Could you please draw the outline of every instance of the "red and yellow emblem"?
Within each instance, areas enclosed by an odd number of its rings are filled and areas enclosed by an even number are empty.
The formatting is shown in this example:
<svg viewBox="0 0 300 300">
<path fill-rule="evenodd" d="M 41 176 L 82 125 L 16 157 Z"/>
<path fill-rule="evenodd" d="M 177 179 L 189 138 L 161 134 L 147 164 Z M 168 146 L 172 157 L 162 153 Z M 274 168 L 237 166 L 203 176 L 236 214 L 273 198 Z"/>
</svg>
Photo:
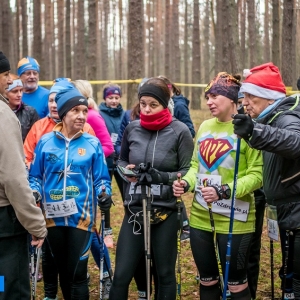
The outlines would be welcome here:
<svg viewBox="0 0 300 300">
<path fill-rule="evenodd" d="M 84 156 L 86 153 L 86 149 L 82 148 L 78 148 L 78 153 L 80 156 Z"/>
</svg>

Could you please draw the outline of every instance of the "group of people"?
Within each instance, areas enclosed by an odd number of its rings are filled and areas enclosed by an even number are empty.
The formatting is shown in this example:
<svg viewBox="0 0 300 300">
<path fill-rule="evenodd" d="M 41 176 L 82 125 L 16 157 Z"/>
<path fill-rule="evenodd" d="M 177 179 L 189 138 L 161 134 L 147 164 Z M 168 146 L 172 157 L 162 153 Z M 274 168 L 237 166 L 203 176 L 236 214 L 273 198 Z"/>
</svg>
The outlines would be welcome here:
<svg viewBox="0 0 300 300">
<path fill-rule="evenodd" d="M 300 244 L 299 222 L 300 166 L 300 117 L 299 94 L 288 97 L 278 68 L 269 62 L 246 71 L 243 82 L 240 76 L 221 72 L 206 86 L 205 96 L 212 118 L 203 122 L 196 134 L 188 110 L 188 101 L 177 86 L 164 76 L 144 78 L 138 89 L 138 103 L 126 113 L 120 103 L 122 92 L 118 85 L 110 83 L 104 86 L 102 103 L 98 107 L 93 98 L 92 88 L 88 81 L 57 78 L 50 90 L 38 86 L 39 64 L 33 57 L 22 58 L 18 65 L 18 76 L 10 74 L 10 64 L 5 55 L 0 51 L 0 109 L 1 119 L 0 170 L 0 276 L 4 276 L 4 292 L 0 293 L 0 299 L 30 299 L 30 285 L 28 273 L 28 231 L 31 236 L 31 245 L 38 248 L 43 247 L 42 267 L 44 279 L 45 300 L 57 299 L 58 279 L 64 299 L 89 299 L 88 255 L 90 249 L 99 268 L 100 260 L 104 258 L 102 299 L 120 300 L 128 298 L 129 283 L 135 277 L 139 299 L 150 299 L 151 292 L 156 300 L 174 300 L 176 296 L 176 268 L 178 233 L 183 229 L 189 233 L 192 252 L 200 277 L 199 293 L 202 300 L 218 300 L 228 288 L 232 300 L 255 300 L 259 268 L 260 242 L 265 203 L 277 210 L 278 222 L 283 250 L 281 271 L 283 298 L 288 287 L 293 293 L 294 299 L 300 299 L 300 263 L 297 255 Z M 124 216 L 117 242 L 115 267 L 113 281 L 108 248 L 112 246 L 112 230 L 110 222 L 110 208 L 112 204 L 111 179 L 115 177 L 124 205 Z M 189 223 L 181 197 L 187 191 L 194 192 Z M 97 206 L 105 218 L 105 234 L 100 236 L 96 228 Z M 231 251 L 229 273 L 225 272 L 228 256 L 227 250 L 229 233 Z M 148 289 L 153 275 L 154 289 Z M 151 257 L 151 270 L 145 265 Z M 283 251 L 288 246 L 291 251 Z"/>
</svg>

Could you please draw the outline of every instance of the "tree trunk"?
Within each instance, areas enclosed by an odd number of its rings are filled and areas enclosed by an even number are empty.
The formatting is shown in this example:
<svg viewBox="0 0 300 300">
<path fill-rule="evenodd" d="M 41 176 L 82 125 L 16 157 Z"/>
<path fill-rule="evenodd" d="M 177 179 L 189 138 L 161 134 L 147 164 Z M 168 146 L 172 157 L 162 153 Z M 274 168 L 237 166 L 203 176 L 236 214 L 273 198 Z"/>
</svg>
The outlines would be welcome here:
<svg viewBox="0 0 300 300">
<path fill-rule="evenodd" d="M 28 20 L 27 9 L 27 1 L 21 1 L 21 7 L 22 25 L 22 50 L 21 57 L 24 57 L 28 55 L 28 37 L 27 24 Z"/>
<path fill-rule="evenodd" d="M 172 23 L 173 27 L 173 31 L 174 41 L 172 44 L 172 49 L 174 53 L 174 58 L 172 62 L 172 64 L 174 67 L 174 74 L 173 74 L 171 79 L 175 82 L 180 82 L 181 74 L 181 57 L 179 43 L 179 4 L 178 0 L 173 0 L 173 21 Z"/>
<path fill-rule="evenodd" d="M 11 21 L 11 11 L 10 7 L 9 0 L 3 0 L 1 1 L 2 11 L 1 23 L 2 29 L 2 34 L 1 49 L 8 59 L 11 60 L 10 55 L 10 44 L 12 41 L 11 37 L 9 33 L 9 30 L 11 30 L 11 25 L 10 27 Z"/>
<path fill-rule="evenodd" d="M 223 7 L 223 1 L 221 0 L 217 0 L 216 3 L 216 8 L 217 18 L 216 25 L 215 44 L 215 74 L 216 74 L 222 70 L 222 62 L 223 48 L 222 37 L 223 33 L 222 29 L 223 23 L 222 25 L 223 11 L 222 13 Z"/>
<path fill-rule="evenodd" d="M 87 69 L 87 79 L 90 80 L 96 80 L 97 70 L 97 65 L 95 64 L 97 52 L 97 43 L 96 39 L 97 31 L 97 5 L 96 0 L 89 0 L 88 3 L 88 12 L 89 16 L 88 21 L 88 50 L 87 55 L 88 61 L 87 59 L 88 64 Z"/>
<path fill-rule="evenodd" d="M 222 64 L 222 68 L 217 72 L 224 71 L 231 72 L 230 55 L 230 51 L 233 49 L 229 49 L 229 35 L 230 37 L 229 28 L 228 20 L 229 22 L 228 13 L 230 10 L 229 1 L 222 1 L 222 20 L 226 20 L 222 25 L 222 40 L 221 38 L 222 44 L 222 61 L 221 59 Z"/>
<path fill-rule="evenodd" d="M 284 0 L 283 5 L 283 11 L 282 34 L 282 39 L 281 43 L 282 53 L 281 62 L 282 62 L 281 66 L 281 70 L 282 78 L 286 86 L 293 86 L 293 66 L 296 64 L 293 60 L 293 37 L 294 39 L 293 32 L 293 12 L 294 0 Z"/>
<path fill-rule="evenodd" d="M 56 38 L 58 41 L 57 61 L 58 65 L 58 72 L 60 77 L 62 77 L 65 75 L 64 68 L 64 61 L 65 63 L 64 54 L 64 33 L 65 35 L 64 28 L 64 9 L 65 1 L 63 0 L 57 0 L 57 34 Z"/>
<path fill-rule="evenodd" d="M 71 0 L 66 0 L 66 13 L 65 32 L 65 76 L 69 78 L 71 78 L 72 74 L 72 56 L 71 51 L 72 53 L 71 42 Z"/>
<path fill-rule="evenodd" d="M 137 0 L 130 0 L 129 3 L 128 33 L 128 79 L 132 79 L 144 77 L 145 70 L 144 69 L 144 61 L 143 48 L 144 44 L 143 40 L 144 38 L 143 34 L 144 32 L 143 1 Z M 129 84 L 127 94 L 127 107 L 129 108 L 133 106 L 137 99 L 137 92 L 138 84 L 134 83 L 135 84 Z"/>
<path fill-rule="evenodd" d="M 269 62 L 270 60 L 270 46 L 269 29 L 269 25 L 270 27 L 269 20 L 269 0 L 265 0 L 265 8 L 264 25 L 264 60 L 265 62 Z"/>
<path fill-rule="evenodd" d="M 84 34 L 85 30 L 84 18 L 82 14 L 84 10 L 84 1 L 78 1 L 77 4 L 77 26 L 76 30 L 77 38 L 77 42 L 75 43 L 76 47 L 75 60 L 75 76 L 80 79 L 86 78 L 86 74 L 85 69 L 86 68 L 85 61 L 85 38 Z"/>
<path fill-rule="evenodd" d="M 209 82 L 210 72 L 210 45 L 209 47 L 210 39 L 210 5 L 209 0 L 206 0 L 205 5 L 205 15 L 203 32 L 204 38 L 204 49 L 203 53 L 204 69 L 204 82 Z"/>
<path fill-rule="evenodd" d="M 33 47 L 32 56 L 37 60 L 40 65 L 42 61 L 42 55 L 40 48 L 42 43 L 41 36 L 41 0 L 34 0 L 33 3 Z M 44 68 L 47 66 L 41 66 L 40 71 L 40 78 L 41 78 L 45 77 L 43 76 Z"/>
<path fill-rule="evenodd" d="M 242 71 L 241 68 L 240 58 L 241 56 L 239 39 L 238 20 L 238 16 L 237 5 L 234 0 L 228 0 L 229 4 L 229 8 L 228 15 L 229 13 L 228 24 L 228 33 L 229 49 L 231 66 L 230 71 L 233 74 L 239 73 Z"/>
<path fill-rule="evenodd" d="M 256 50 L 256 42 L 255 15 L 255 0 L 247 0 L 248 18 L 248 39 L 249 57 L 250 63 L 249 67 L 251 68 L 255 66 L 256 64 L 256 58 L 255 56 L 257 55 Z"/>
<path fill-rule="evenodd" d="M 185 0 L 185 6 L 184 25 L 184 69 L 184 81 L 185 83 L 189 83 L 190 81 L 189 77 L 189 73 L 190 67 L 189 69 L 190 61 L 189 49 L 188 44 L 189 28 L 188 7 L 189 9 L 188 0 Z M 190 89 L 187 85 L 184 90 L 186 97 L 189 97 Z"/>
<path fill-rule="evenodd" d="M 272 61 L 275 65 L 280 66 L 280 27 L 279 8 L 279 0 L 272 0 L 272 33 L 273 31 L 272 38 Z"/>
<path fill-rule="evenodd" d="M 165 72 L 164 70 L 165 76 L 169 77 L 170 75 L 170 51 L 171 53 L 170 44 L 170 37 L 172 33 L 172 31 L 170 21 L 170 0 L 165 0 L 165 63 L 164 61 L 165 68 Z"/>
<path fill-rule="evenodd" d="M 192 55 L 192 62 L 193 68 L 192 73 L 193 83 L 200 83 L 201 81 L 201 70 L 200 72 L 201 61 L 200 52 L 201 54 L 200 47 L 200 38 L 199 17 L 199 0 L 194 0 L 193 13 L 194 13 L 193 30 L 193 39 L 192 48 L 193 46 Z M 200 97 L 201 89 L 197 87 L 192 89 L 192 95 L 191 108 L 194 109 L 200 109 L 201 107 Z"/>
<path fill-rule="evenodd" d="M 104 10 L 104 13 L 102 17 L 102 26 L 104 30 L 102 30 L 102 75 L 102 79 L 107 80 L 109 76 L 108 75 L 108 69 L 109 65 L 108 56 L 108 39 L 109 23 L 109 19 L 108 21 L 109 15 L 109 1 L 104 0 L 103 6 Z"/>
</svg>

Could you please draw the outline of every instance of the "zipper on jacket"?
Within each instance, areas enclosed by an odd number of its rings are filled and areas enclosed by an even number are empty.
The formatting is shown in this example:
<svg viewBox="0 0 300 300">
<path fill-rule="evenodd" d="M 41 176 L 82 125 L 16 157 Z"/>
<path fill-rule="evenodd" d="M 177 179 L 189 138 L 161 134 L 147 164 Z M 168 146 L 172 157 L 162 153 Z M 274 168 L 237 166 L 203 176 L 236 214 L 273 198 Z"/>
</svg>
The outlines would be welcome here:
<svg viewBox="0 0 300 300">
<path fill-rule="evenodd" d="M 66 199 L 66 188 L 67 172 L 68 154 L 70 141 L 66 139 L 65 138 L 66 148 L 65 154 L 64 169 L 64 173 L 63 190 L 63 201 L 67 200 Z M 68 218 L 66 215 L 64 218 L 65 222 L 65 226 L 68 226 Z"/>
</svg>

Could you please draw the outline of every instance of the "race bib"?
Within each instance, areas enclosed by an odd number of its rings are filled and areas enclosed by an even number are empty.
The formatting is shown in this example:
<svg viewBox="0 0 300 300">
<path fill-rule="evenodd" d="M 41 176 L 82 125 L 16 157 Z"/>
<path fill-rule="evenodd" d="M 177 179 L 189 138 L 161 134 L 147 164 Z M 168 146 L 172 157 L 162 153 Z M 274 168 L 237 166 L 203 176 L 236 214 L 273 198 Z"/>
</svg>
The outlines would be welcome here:
<svg viewBox="0 0 300 300">
<path fill-rule="evenodd" d="M 279 241 L 279 229 L 277 219 L 277 213 L 276 206 L 268 205 L 267 208 L 267 218 L 268 236 L 269 238 L 275 240 L 275 241 Z"/>
<path fill-rule="evenodd" d="M 118 134 L 117 133 L 111 133 L 111 140 L 113 144 L 114 146 L 117 140 L 118 136 Z"/>
<path fill-rule="evenodd" d="M 136 182 L 131 182 L 129 193 L 130 194 L 142 194 L 142 186 L 140 185 L 135 188 Z M 151 185 L 151 195 L 160 196 L 161 192 L 160 191 L 160 185 L 153 185 L 155 184 Z M 146 191 L 143 193 L 147 193 L 147 188 Z"/>
<path fill-rule="evenodd" d="M 48 203 L 46 203 L 46 210 L 45 208 L 46 214 L 46 218 L 53 218 L 69 216 L 74 214 L 78 213 L 78 209 L 76 203 L 75 198 L 71 198 L 71 199 L 60 201 Z"/>
<path fill-rule="evenodd" d="M 206 209 L 208 209 L 207 204 L 203 198 L 200 188 L 204 186 L 205 184 L 209 186 L 210 185 L 221 185 L 221 176 L 219 175 L 199 174 L 199 172 L 196 176 L 197 180 L 195 190 L 197 192 L 195 198 L 198 203 Z M 234 219 L 244 222 L 246 222 L 248 217 L 250 204 L 249 202 L 244 201 L 237 199 L 235 199 L 234 215 Z M 212 209 L 213 213 L 219 214 L 230 218 L 231 208 L 231 201 L 224 199 L 212 202 Z"/>
</svg>

